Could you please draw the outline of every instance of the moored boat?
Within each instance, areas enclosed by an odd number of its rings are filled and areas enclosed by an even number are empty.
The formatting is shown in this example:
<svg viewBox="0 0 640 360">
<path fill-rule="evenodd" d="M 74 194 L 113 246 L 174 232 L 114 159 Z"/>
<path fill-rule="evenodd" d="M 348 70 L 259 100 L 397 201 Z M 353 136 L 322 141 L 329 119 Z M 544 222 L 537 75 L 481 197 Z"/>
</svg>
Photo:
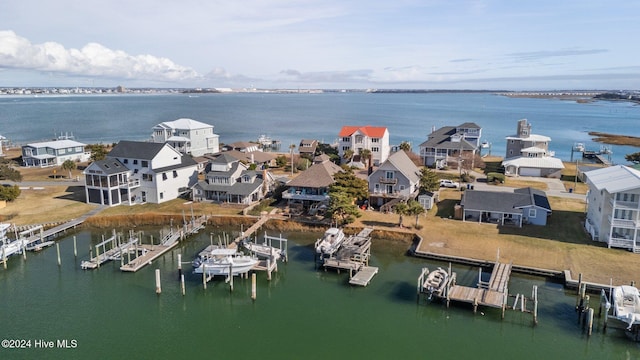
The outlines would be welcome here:
<svg viewBox="0 0 640 360">
<path fill-rule="evenodd" d="M 194 273 L 197 274 L 202 274 L 204 273 L 209 276 L 223 275 L 227 276 L 231 275 L 234 276 L 248 272 L 258 263 L 258 259 L 237 252 L 236 249 L 229 249 L 219 248 L 211 250 L 209 253 L 200 255 L 193 261 Z"/>
<path fill-rule="evenodd" d="M 612 320 L 612 326 L 617 327 L 622 327 L 629 331 L 635 326 L 640 325 L 640 292 L 635 286 L 623 285 L 612 288 L 611 293 L 608 299 L 603 289 L 602 296 L 608 309 L 607 313 L 608 319 Z"/>
<path fill-rule="evenodd" d="M 437 269 L 429 273 L 426 278 L 423 284 L 424 289 L 431 295 L 441 296 L 443 292 L 448 280 L 448 272 L 442 268 L 438 267 Z"/>
<path fill-rule="evenodd" d="M 12 255 L 16 254 L 20 254 L 24 251 L 26 244 L 26 240 L 21 238 L 21 239 L 12 240 L 8 238 L 7 233 L 12 225 L 8 224 L 0 223 L 0 260 L 4 259 Z"/>
<path fill-rule="evenodd" d="M 282 254 L 282 250 L 276 247 L 270 246 L 265 243 L 261 244 L 255 243 L 249 241 L 245 241 L 241 243 L 243 247 L 252 253 L 261 258 L 269 258 L 272 256 L 277 260 L 281 258 Z"/>
<path fill-rule="evenodd" d="M 335 253 L 340 247 L 345 239 L 345 235 L 342 230 L 338 228 L 333 227 L 326 230 L 322 238 L 317 240 L 315 244 L 316 253 L 326 255 L 331 255 Z"/>
</svg>

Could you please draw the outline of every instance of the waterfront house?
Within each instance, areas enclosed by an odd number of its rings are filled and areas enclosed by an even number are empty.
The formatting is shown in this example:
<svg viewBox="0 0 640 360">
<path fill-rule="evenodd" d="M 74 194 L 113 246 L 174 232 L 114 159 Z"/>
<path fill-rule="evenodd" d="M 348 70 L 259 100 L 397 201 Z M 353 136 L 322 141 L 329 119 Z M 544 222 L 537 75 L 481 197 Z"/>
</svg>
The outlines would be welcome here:
<svg viewBox="0 0 640 360">
<path fill-rule="evenodd" d="M 455 162 L 459 161 L 462 154 L 467 152 L 475 155 L 478 151 L 480 147 L 480 139 L 482 132 L 482 128 L 473 122 L 467 122 L 456 126 L 446 126 L 432 131 L 428 136 L 427 140 L 419 145 L 422 162 L 425 166 L 432 167 L 439 169 L 443 168 L 451 162 Z"/>
<path fill-rule="evenodd" d="M 305 156 L 311 159 L 315 156 L 315 154 L 318 144 L 318 140 L 308 139 L 302 139 L 299 144 L 298 149 L 299 154 L 304 157 Z"/>
<path fill-rule="evenodd" d="M 329 188 L 334 182 L 334 175 L 339 172 L 343 171 L 341 167 L 331 162 L 327 156 L 325 155 L 314 158 L 314 164 L 286 184 L 286 189 L 282 194 L 282 198 L 285 199 L 290 207 L 298 207 L 305 210 L 310 208 L 328 204 L 329 200 Z"/>
<path fill-rule="evenodd" d="M 180 152 L 191 155 L 195 157 L 219 152 L 219 136 L 213 132 L 214 126 L 196 120 L 185 118 L 182 118 L 172 121 L 163 122 L 153 127 L 152 141 L 159 143 L 167 143 Z"/>
<path fill-rule="evenodd" d="M 52 141 L 32 143 L 22 146 L 22 162 L 24 167 L 38 167 L 61 166 L 65 161 L 70 160 L 77 162 L 84 162 L 90 160 L 90 152 L 85 151 L 86 144 L 81 143 L 70 139 L 61 139 Z"/>
<path fill-rule="evenodd" d="M 584 173 L 589 190 L 586 197 L 587 201 L 587 213 L 585 223 L 585 228 L 593 240 L 606 243 L 609 248 L 623 248 L 636 252 L 640 252 L 640 171 L 621 165 L 592 170 Z"/>
<path fill-rule="evenodd" d="M 528 187 L 526 188 L 516 189 L 512 192 L 473 190 L 466 190 L 463 194 L 460 204 L 462 213 L 461 216 L 463 221 L 469 221 L 491 223 L 495 223 L 501 225 L 512 225 L 520 227 L 524 224 L 542 225 L 546 225 L 548 217 L 552 211 L 546 194 L 542 191 Z"/>
<path fill-rule="evenodd" d="M 222 152 L 223 153 L 236 159 L 246 164 L 256 164 L 257 168 L 262 169 L 277 166 L 276 161 L 277 155 L 272 152 L 259 151 L 243 152 L 236 150 L 230 150 Z"/>
<path fill-rule="evenodd" d="M 372 206 L 389 210 L 396 203 L 400 201 L 405 201 L 416 197 L 419 189 L 420 179 L 420 171 L 406 153 L 407 152 L 401 150 L 394 153 L 374 171 L 368 176 L 369 192 L 369 201 Z"/>
<path fill-rule="evenodd" d="M 531 133 L 531 124 L 525 119 L 520 119 L 517 124 L 517 130 L 516 134 L 506 138 L 507 143 L 505 160 L 501 163 L 505 170 L 505 175 L 518 176 L 528 176 L 541 177 L 560 178 L 562 169 L 564 169 L 564 165 L 560 159 L 554 157 L 554 153 L 549 150 L 549 142 L 552 140 L 546 136 Z"/>
<path fill-rule="evenodd" d="M 363 149 L 368 149 L 371 153 L 371 159 L 372 165 L 377 166 L 386 161 L 389 156 L 391 148 L 389 144 L 389 133 L 386 127 L 360 126 L 343 126 L 339 134 L 339 140 L 338 149 L 339 155 L 344 163 L 353 160 L 344 158 L 346 150 L 352 150 L 355 157 L 364 164 L 364 159 L 360 159 L 360 154 Z"/>
<path fill-rule="evenodd" d="M 235 142 L 230 144 L 226 144 L 224 147 L 224 151 L 230 151 L 235 150 L 244 153 L 250 153 L 255 152 L 262 151 L 261 146 L 261 145 L 257 143 L 240 141 L 239 142 Z"/>
<path fill-rule="evenodd" d="M 197 180 L 197 163 L 189 156 L 178 151 L 168 144 L 162 143 L 127 141 L 122 140 L 107 155 L 106 159 L 93 162 L 84 170 L 86 202 L 112 206 L 123 204 L 160 203 L 175 199 L 181 195 L 188 193 Z"/>
<path fill-rule="evenodd" d="M 248 166 L 225 152 L 224 152 L 215 159 L 210 162 L 209 169 L 204 180 L 194 185 L 192 194 L 194 201 L 210 201 L 231 203 L 248 205 L 258 201 L 262 200 L 271 189 L 274 183 L 273 178 L 269 172 L 265 170 L 259 171 L 249 170 Z"/>
</svg>

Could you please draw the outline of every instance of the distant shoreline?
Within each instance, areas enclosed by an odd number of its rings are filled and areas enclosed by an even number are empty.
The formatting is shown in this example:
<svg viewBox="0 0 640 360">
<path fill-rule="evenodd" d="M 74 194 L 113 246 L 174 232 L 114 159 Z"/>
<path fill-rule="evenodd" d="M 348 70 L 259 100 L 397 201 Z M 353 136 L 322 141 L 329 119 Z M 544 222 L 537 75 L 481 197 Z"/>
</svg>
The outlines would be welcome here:
<svg viewBox="0 0 640 360">
<path fill-rule="evenodd" d="M 588 133 L 590 136 L 594 136 L 593 141 L 613 145 L 624 145 L 629 146 L 640 147 L 640 137 L 631 136 L 625 135 L 611 134 L 593 131 Z"/>
</svg>

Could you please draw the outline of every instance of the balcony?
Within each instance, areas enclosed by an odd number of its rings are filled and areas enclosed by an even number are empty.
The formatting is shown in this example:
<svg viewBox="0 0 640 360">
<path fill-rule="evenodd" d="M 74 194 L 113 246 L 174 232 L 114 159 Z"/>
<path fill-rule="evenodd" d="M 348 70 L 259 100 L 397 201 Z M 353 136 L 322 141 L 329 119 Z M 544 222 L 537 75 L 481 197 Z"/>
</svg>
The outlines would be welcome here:
<svg viewBox="0 0 640 360">
<path fill-rule="evenodd" d="M 393 185 L 397 184 L 398 180 L 397 178 L 392 178 L 380 177 L 379 179 L 379 183 L 384 184 L 393 184 Z"/>
<path fill-rule="evenodd" d="M 611 216 L 608 216 L 609 223 L 610 223 L 612 227 L 617 227 L 630 229 L 634 229 L 639 227 L 639 225 L 637 221 L 628 219 L 624 219 L 614 218 L 610 215 Z"/>
<path fill-rule="evenodd" d="M 640 208 L 640 203 L 638 202 L 617 200 L 614 198 L 610 198 L 610 205 L 616 209 L 627 210 L 639 210 Z"/>
</svg>

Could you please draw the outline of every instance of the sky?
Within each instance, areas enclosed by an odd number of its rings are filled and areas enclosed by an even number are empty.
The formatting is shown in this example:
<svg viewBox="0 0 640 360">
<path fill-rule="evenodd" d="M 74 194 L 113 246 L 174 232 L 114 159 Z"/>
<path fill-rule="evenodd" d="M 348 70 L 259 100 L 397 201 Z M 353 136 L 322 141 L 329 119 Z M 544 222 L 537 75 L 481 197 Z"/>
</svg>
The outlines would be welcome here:
<svg viewBox="0 0 640 360">
<path fill-rule="evenodd" d="M 640 33 L 640 1 L 544 0 L 392 0 L 179 0 L 21 0 L 0 2 L 0 86 L 139 87 L 326 89 L 428 89 L 551 90 L 574 89 L 627 90 L 640 88 L 640 50 L 635 41 Z"/>
</svg>

